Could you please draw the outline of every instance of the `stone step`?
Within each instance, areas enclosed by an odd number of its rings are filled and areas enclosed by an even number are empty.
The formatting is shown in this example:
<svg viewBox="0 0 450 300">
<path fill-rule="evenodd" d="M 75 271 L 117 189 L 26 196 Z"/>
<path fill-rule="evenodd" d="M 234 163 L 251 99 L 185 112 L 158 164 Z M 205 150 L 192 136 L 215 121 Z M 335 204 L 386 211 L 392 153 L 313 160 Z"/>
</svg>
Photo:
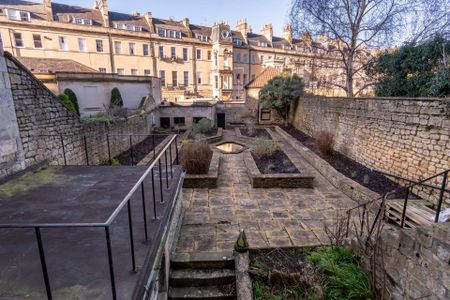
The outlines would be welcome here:
<svg viewBox="0 0 450 300">
<path fill-rule="evenodd" d="M 185 269 L 181 270 L 171 270 L 170 275 L 170 287 L 182 287 L 209 286 L 230 284 L 235 282 L 235 274 L 234 270 L 228 269 Z"/>
<path fill-rule="evenodd" d="M 189 287 L 179 288 L 181 287 L 173 288 L 171 287 L 169 291 L 169 299 L 176 300 L 186 299 L 205 300 L 219 300 L 236 299 L 235 289 L 234 286 L 228 285 L 230 286 L 216 287 L 218 286 L 204 287 Z"/>
<path fill-rule="evenodd" d="M 234 269 L 234 259 L 232 251 L 225 251 L 221 252 L 204 252 L 182 253 L 177 253 L 172 256 L 171 262 L 171 266 L 173 270 L 180 269 Z"/>
</svg>

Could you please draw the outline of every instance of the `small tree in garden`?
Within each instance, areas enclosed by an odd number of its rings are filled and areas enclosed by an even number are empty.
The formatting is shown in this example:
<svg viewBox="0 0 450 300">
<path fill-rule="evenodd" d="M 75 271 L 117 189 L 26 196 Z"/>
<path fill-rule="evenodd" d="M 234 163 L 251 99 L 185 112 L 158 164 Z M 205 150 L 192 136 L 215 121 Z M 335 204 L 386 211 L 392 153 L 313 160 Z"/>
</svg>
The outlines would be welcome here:
<svg viewBox="0 0 450 300">
<path fill-rule="evenodd" d="M 59 100 L 71 111 L 77 114 L 76 109 L 74 105 L 73 102 L 70 101 L 68 96 L 66 94 L 62 93 L 58 95 Z"/>
<path fill-rule="evenodd" d="M 80 116 L 79 106 L 78 103 L 76 95 L 71 89 L 67 88 L 66 88 L 63 93 L 68 96 L 69 99 L 73 104 L 75 108 L 77 115 Z"/>
<path fill-rule="evenodd" d="M 280 116 L 284 119 L 286 127 L 288 124 L 288 117 L 291 106 L 296 103 L 303 92 L 304 86 L 301 78 L 294 74 L 295 75 L 283 74 L 285 75 L 278 76 L 269 81 L 259 92 L 259 98 L 261 107 L 276 110 Z"/>
<path fill-rule="evenodd" d="M 123 102 L 121 94 L 118 88 L 117 89 L 116 87 L 112 89 L 111 94 L 111 106 L 114 106 L 123 107 Z"/>
<path fill-rule="evenodd" d="M 212 121 L 207 118 L 203 118 L 198 121 L 198 122 L 193 124 L 192 129 L 193 133 L 196 134 L 204 134 L 211 130 L 212 128 Z"/>
</svg>

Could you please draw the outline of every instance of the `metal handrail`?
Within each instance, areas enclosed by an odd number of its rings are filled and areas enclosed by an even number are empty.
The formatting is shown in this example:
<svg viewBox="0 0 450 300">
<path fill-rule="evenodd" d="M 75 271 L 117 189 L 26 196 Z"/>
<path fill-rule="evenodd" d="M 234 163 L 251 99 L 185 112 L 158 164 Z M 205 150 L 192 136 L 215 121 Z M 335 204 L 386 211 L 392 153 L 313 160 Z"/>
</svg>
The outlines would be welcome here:
<svg viewBox="0 0 450 300">
<path fill-rule="evenodd" d="M 410 192 L 411 189 L 416 186 L 427 186 L 423 183 L 438 177 L 443 176 L 443 180 L 440 189 L 439 187 L 440 192 L 439 199 L 434 222 L 436 223 L 438 222 L 442 205 L 444 193 L 449 191 L 446 187 L 448 179 L 448 174 L 450 173 L 450 169 L 434 175 L 425 179 L 418 181 L 409 181 L 413 182 L 407 186 L 397 188 L 392 191 L 386 193 L 382 196 L 363 203 L 351 208 L 346 211 L 347 217 L 347 226 L 346 237 L 349 233 L 349 228 L 350 218 L 351 212 L 356 209 L 363 208 L 363 213 L 361 223 L 361 236 L 364 223 L 364 219 L 366 215 L 367 207 L 369 205 L 380 200 L 383 200 L 381 202 L 375 218 L 369 232 L 366 242 L 369 241 L 377 223 L 385 204 L 389 200 L 388 198 L 390 195 L 403 190 L 406 190 L 405 200 L 403 208 L 401 224 L 401 228 L 403 228 L 405 223 L 407 205 Z"/>
<path fill-rule="evenodd" d="M 393 177 L 402 180 L 407 181 L 411 183 L 420 183 L 420 181 L 410 179 L 397 175 L 393 174 L 378 170 L 373 170 L 379 173 L 389 177 Z M 420 185 L 434 189 L 440 190 L 441 188 L 441 186 L 430 184 L 425 183 L 421 183 Z M 450 189 L 445 188 L 445 192 L 450 192 Z"/>
<path fill-rule="evenodd" d="M 117 297 L 112 250 L 110 227 L 118 215 L 124 208 L 127 204 L 130 247 L 132 266 L 132 271 L 136 271 L 136 265 L 133 232 L 133 226 L 131 210 L 131 198 L 140 186 L 142 199 L 145 240 L 148 241 L 147 220 L 145 201 L 144 181 L 151 173 L 154 219 L 157 219 L 154 168 L 158 166 L 159 172 L 160 198 L 160 202 L 164 204 L 163 193 L 163 185 L 161 161 L 164 154 L 166 166 L 165 179 L 167 188 L 169 188 L 169 177 L 167 155 L 167 151 L 170 150 L 170 175 L 173 180 L 173 164 L 179 165 L 179 157 L 177 139 L 177 135 L 173 135 L 171 139 L 155 157 L 153 161 L 138 180 L 109 217 L 106 222 L 100 223 L 46 223 L 16 224 L 12 223 L 0 224 L 0 229 L 23 228 L 33 228 L 35 232 L 46 292 L 48 300 L 52 300 L 52 291 L 50 283 L 44 249 L 44 245 L 41 234 L 41 228 L 104 228 L 107 248 L 109 272 L 111 284 L 112 299 L 116 300 Z M 175 160 L 172 159 L 172 144 L 175 144 Z"/>
</svg>

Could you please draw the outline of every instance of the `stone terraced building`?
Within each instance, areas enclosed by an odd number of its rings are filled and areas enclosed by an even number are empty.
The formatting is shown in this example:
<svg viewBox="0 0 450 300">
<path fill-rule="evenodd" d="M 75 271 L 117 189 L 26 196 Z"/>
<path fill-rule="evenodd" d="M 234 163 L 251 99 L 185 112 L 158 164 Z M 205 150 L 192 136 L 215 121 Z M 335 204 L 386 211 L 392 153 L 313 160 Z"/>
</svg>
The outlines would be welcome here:
<svg viewBox="0 0 450 300">
<path fill-rule="evenodd" d="M 17 57 L 64 59 L 69 58 L 99 72 L 123 75 L 144 75 L 160 77 L 163 85 L 163 99 L 170 101 L 180 101 L 197 98 L 217 98 L 223 100 L 245 100 L 245 86 L 258 76 L 265 68 L 271 67 L 281 72 L 287 70 L 297 74 L 304 79 L 308 91 L 316 94 L 332 96 L 343 96 L 343 91 L 326 83 L 340 84 L 344 82 L 342 63 L 338 55 L 336 43 L 324 36 L 313 39 L 307 32 L 299 39 L 294 39 L 291 26 L 285 27 L 281 38 L 274 36 L 272 24 L 265 25 L 259 34 L 253 32 L 245 20 L 240 20 L 233 31 L 227 23 L 217 23 L 210 27 L 191 24 L 187 17 L 180 21 L 155 18 L 151 12 L 127 14 L 109 11 L 107 0 L 96 0 L 92 9 L 56 3 L 46 0 L 40 3 L 17 0 L 0 0 L 0 38 L 4 49 Z M 360 76 L 355 79 L 356 90 L 364 86 L 368 79 Z M 371 93 L 371 90 L 365 90 L 364 94 Z"/>
</svg>

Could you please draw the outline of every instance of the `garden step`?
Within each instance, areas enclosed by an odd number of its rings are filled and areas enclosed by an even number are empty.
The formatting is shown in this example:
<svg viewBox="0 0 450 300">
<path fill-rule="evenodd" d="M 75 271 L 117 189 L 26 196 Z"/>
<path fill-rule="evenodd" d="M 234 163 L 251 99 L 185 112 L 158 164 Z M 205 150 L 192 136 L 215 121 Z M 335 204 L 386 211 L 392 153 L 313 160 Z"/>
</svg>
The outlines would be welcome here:
<svg viewBox="0 0 450 300">
<path fill-rule="evenodd" d="M 174 288 L 170 288 L 169 293 L 169 299 L 176 300 L 180 299 L 213 300 L 217 300 L 236 299 L 235 288 L 227 288 L 223 287 L 223 288 L 215 286 L 211 286 L 209 287 L 189 287 L 179 288 L 181 287 Z"/>
<path fill-rule="evenodd" d="M 225 251 L 221 252 L 203 252 L 181 253 L 177 253 L 172 257 L 171 262 L 171 266 L 173 270 L 180 269 L 234 269 L 234 259 L 232 251 Z"/>
<path fill-rule="evenodd" d="M 234 270 L 228 269 L 186 269 L 182 270 L 171 270 L 170 275 L 170 286 L 175 287 L 183 287 L 206 286 L 211 286 L 216 285 L 229 284 L 235 282 L 235 274 Z"/>
</svg>

